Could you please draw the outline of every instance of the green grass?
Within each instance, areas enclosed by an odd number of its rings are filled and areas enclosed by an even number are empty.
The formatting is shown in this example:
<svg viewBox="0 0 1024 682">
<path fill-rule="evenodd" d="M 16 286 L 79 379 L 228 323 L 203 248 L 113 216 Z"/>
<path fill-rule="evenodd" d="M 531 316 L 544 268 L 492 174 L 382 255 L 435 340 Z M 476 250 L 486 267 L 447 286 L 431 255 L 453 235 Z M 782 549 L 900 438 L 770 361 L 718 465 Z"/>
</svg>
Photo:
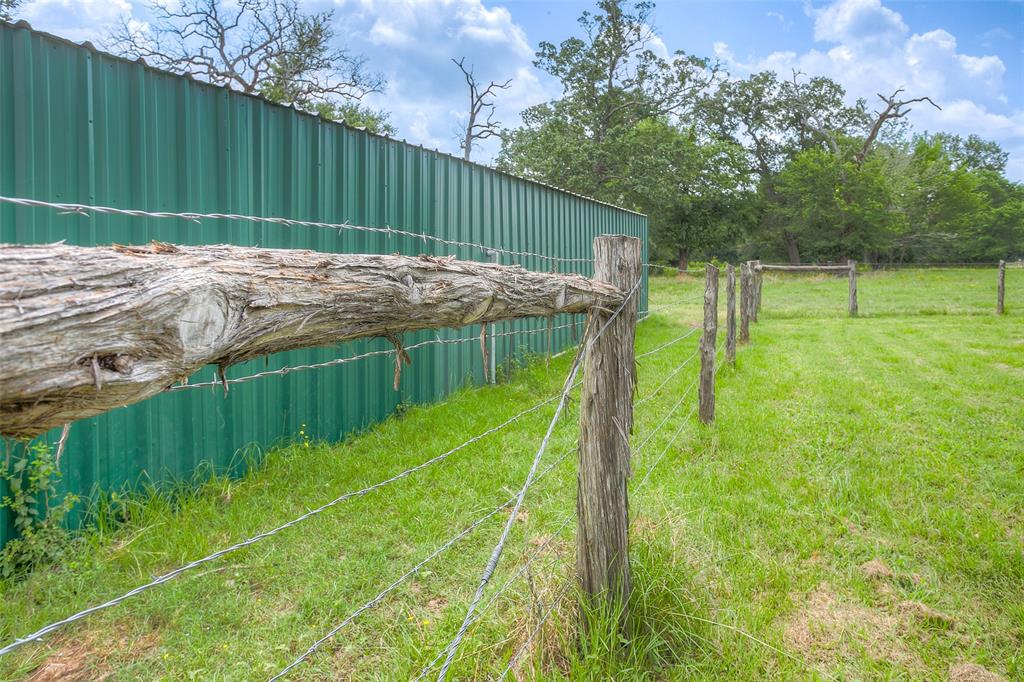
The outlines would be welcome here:
<svg viewBox="0 0 1024 682">
<path fill-rule="evenodd" d="M 718 372 L 717 422 L 708 428 L 688 417 L 696 395 L 691 394 L 634 459 L 631 507 L 635 588 L 629 646 L 604 617 L 578 648 L 573 594 L 564 591 L 573 561 L 572 522 L 473 628 L 453 671 L 458 679 L 482 679 L 498 674 L 554 598 L 558 605 L 522 661 L 526 677 L 589 679 L 945 679 L 952 665 L 970 660 L 1013 680 L 1024 674 L 1024 270 L 1007 272 L 1007 317 L 994 317 L 994 273 L 976 271 L 873 273 L 860 277 L 860 319 L 845 317 L 846 281 L 833 278 L 766 276 L 762 314 L 736 364 Z M 109 671 L 115 679 L 259 679 L 268 677 L 454 533 L 511 496 L 520 485 L 554 405 L 438 464 L 97 615 L 0 660 L 0 679 L 17 678 L 64 664 L 87 679 Z M 419 463 L 558 391 L 571 357 L 528 367 L 506 385 L 462 391 L 443 404 L 416 408 L 340 445 L 296 443 L 271 453 L 262 469 L 239 481 L 219 480 L 175 503 L 155 497 L 131 507 L 124 527 L 84 538 L 66 565 L 0 588 L 0 637 L 5 641 L 136 586 L 152 576 L 297 516 L 312 507 Z M 351 625 L 295 671 L 291 679 L 409 679 L 446 644 L 457 628 L 506 514 L 500 513 Z M 489 595 L 574 510 L 575 464 L 569 456 L 530 492 Z M 638 332 L 639 353 L 676 337 L 699 321 L 700 278 L 654 278 L 650 302 L 658 311 Z M 690 386 L 697 369 L 693 362 L 637 410 L 634 443 L 643 442 Z M 649 395 L 696 347 L 697 335 L 640 361 L 639 398 Z M 573 448 L 576 414 L 572 409 L 559 426 L 545 462 Z M 859 568 L 873 558 L 883 561 L 893 575 L 872 580 Z M 642 488 L 637 486 L 663 451 L 665 456 Z"/>
</svg>

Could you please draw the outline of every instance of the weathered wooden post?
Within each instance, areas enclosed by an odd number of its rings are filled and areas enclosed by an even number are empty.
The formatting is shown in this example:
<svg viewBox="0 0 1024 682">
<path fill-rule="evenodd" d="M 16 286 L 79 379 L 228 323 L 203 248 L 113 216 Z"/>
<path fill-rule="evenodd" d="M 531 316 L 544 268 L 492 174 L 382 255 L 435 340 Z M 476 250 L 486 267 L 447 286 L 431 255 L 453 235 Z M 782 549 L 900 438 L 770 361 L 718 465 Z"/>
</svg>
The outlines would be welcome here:
<svg viewBox="0 0 1024 682">
<path fill-rule="evenodd" d="M 749 343 L 749 325 L 750 311 L 751 289 L 751 272 L 749 262 L 745 262 L 741 264 L 740 287 L 740 319 L 739 342 L 743 344 Z"/>
<path fill-rule="evenodd" d="M 702 423 L 709 424 L 714 420 L 715 402 L 714 380 L 715 376 L 715 357 L 717 330 L 717 306 L 719 269 L 713 265 L 707 263 L 704 302 L 704 311 L 703 332 L 700 344 L 701 364 L 699 382 L 699 416 Z"/>
<path fill-rule="evenodd" d="M 754 322 L 758 322 L 759 313 L 761 309 L 762 292 L 763 276 L 762 263 L 759 259 L 754 261 L 753 270 L 754 283 L 753 290 L 753 304 L 751 317 Z"/>
<path fill-rule="evenodd" d="M 730 364 L 735 364 L 736 352 L 736 302 L 735 279 L 735 267 L 730 263 L 727 267 L 727 277 L 726 281 L 727 289 L 727 326 L 726 349 L 726 361 Z"/>
<path fill-rule="evenodd" d="M 858 315 L 857 284 L 857 272 L 855 260 L 848 260 L 849 274 L 849 314 L 852 318 Z"/>
<path fill-rule="evenodd" d="M 998 266 L 997 299 L 996 314 L 1000 315 L 1004 314 L 1005 284 L 1005 274 L 1006 264 L 1005 260 L 1000 260 Z"/>
<path fill-rule="evenodd" d="M 622 619 L 626 619 L 626 606 L 631 590 L 631 578 L 628 556 L 628 512 L 627 481 L 630 474 L 630 452 L 628 440 L 632 425 L 633 396 L 635 387 L 634 348 L 638 295 L 633 294 L 611 322 L 612 311 L 592 308 L 585 338 L 584 373 L 580 404 L 578 492 L 577 572 L 583 595 L 591 607 L 603 605 L 620 610 Z M 594 280 L 612 284 L 623 291 L 631 291 L 642 274 L 641 241 L 632 237 L 605 234 L 594 240 Z"/>
</svg>

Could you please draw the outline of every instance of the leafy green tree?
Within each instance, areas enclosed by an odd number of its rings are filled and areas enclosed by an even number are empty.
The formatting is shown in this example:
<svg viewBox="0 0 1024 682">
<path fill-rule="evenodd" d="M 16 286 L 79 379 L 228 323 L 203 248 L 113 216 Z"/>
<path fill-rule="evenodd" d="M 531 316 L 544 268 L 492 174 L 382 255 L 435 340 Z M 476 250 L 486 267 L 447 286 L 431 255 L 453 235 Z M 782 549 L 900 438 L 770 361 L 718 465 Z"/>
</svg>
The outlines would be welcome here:
<svg viewBox="0 0 1024 682">
<path fill-rule="evenodd" d="M 704 99 L 701 106 L 703 114 L 700 120 L 710 134 L 742 146 L 746 151 L 751 172 L 757 175 L 757 201 L 753 203 L 758 227 L 755 239 L 770 250 L 780 248 L 791 262 L 801 262 L 800 240 L 788 215 L 795 208 L 786 205 L 777 187 L 780 172 L 797 155 L 806 150 L 820 148 L 826 140 L 816 131 L 827 130 L 834 136 L 851 136 L 867 122 L 862 101 L 853 106 L 845 105 L 845 92 L 839 84 L 827 78 L 817 77 L 801 82 L 795 73 L 792 80 L 781 80 L 775 72 L 765 71 L 741 80 L 726 81 Z"/>
<path fill-rule="evenodd" d="M 499 161 L 499 167 L 603 200 L 623 201 L 625 166 L 631 153 L 627 141 L 633 128 L 643 120 L 665 116 L 690 117 L 698 95 L 714 81 L 718 69 L 707 60 L 677 52 L 665 60 L 650 48 L 655 35 L 651 27 L 652 2 L 627 3 L 623 0 L 599 0 L 597 13 L 584 12 L 579 21 L 584 37 L 572 37 L 557 45 L 541 42 L 534 65 L 561 81 L 563 92 L 559 99 L 532 107 L 522 113 L 523 127 L 505 134 Z"/>
<path fill-rule="evenodd" d="M 986 140 L 975 134 L 971 134 L 966 138 L 954 134 L 941 132 L 929 137 L 927 134 L 916 137 L 915 140 L 933 141 L 939 144 L 954 166 L 972 171 L 986 170 L 1000 174 L 1005 172 L 1009 155 L 994 141 Z"/>
<path fill-rule="evenodd" d="M 735 243 L 747 223 L 747 187 L 750 178 L 743 149 L 734 143 L 699 139 L 693 131 L 683 131 L 664 118 L 640 121 L 625 139 L 632 151 L 626 166 L 625 194 L 631 202 L 650 216 L 650 233 L 652 253 L 675 261 L 679 268 L 686 269 L 692 256 L 698 253 L 707 253 L 722 245 Z"/>
<path fill-rule="evenodd" d="M 898 241 L 895 256 L 902 260 L 994 260 L 1019 254 L 1024 246 L 1024 187 L 1007 179 L 993 168 L 1000 165 L 1003 153 L 997 144 L 977 138 L 967 147 L 966 140 L 950 135 L 916 137 L 910 157 L 901 205 L 907 217 L 908 234 Z"/>
</svg>

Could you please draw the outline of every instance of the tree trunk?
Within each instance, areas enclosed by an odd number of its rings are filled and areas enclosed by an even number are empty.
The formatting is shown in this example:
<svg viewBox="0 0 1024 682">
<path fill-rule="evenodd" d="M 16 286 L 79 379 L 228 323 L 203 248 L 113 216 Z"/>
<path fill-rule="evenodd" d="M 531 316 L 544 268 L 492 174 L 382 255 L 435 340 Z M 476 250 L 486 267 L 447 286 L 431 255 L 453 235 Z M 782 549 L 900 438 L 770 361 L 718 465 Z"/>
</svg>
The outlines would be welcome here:
<svg viewBox="0 0 1024 682">
<path fill-rule="evenodd" d="M 800 257 L 799 248 L 795 236 L 791 233 L 787 231 L 783 231 L 783 238 L 785 243 L 787 254 L 790 264 L 799 265 L 801 261 Z"/>
<path fill-rule="evenodd" d="M 422 256 L 347 255 L 227 246 L 186 247 L 155 243 L 144 247 L 79 247 L 62 245 L 0 246 L 0 435 L 31 438 L 53 427 L 151 397 L 210 363 L 225 367 L 262 355 L 368 337 L 385 337 L 400 346 L 397 334 L 421 329 L 462 326 L 515 318 L 587 312 L 594 306 L 613 310 L 624 298 L 617 288 L 576 275 L 531 272 L 519 267 Z"/>
<path fill-rule="evenodd" d="M 690 260 L 690 250 L 687 248 L 680 248 L 678 255 L 677 266 L 680 270 L 684 271 L 688 269 L 689 264 Z"/>
</svg>

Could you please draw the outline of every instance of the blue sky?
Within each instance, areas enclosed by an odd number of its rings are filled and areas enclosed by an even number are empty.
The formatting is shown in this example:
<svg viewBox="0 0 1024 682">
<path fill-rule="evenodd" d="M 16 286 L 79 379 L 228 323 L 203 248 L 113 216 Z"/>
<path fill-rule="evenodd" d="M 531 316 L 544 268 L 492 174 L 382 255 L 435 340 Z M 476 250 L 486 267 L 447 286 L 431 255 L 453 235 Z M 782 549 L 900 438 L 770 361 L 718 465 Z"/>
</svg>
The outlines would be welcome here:
<svg viewBox="0 0 1024 682">
<path fill-rule="evenodd" d="M 830 2 L 660 2 L 656 8 L 654 25 L 661 39 L 655 50 L 677 51 L 718 58 L 735 77 L 770 68 L 788 75 L 792 69 L 833 77 L 846 87 L 851 100 L 905 87 L 908 95 L 931 95 L 943 108 L 942 112 L 921 106 L 909 116 L 916 130 L 973 132 L 1000 142 L 1011 154 L 1009 176 L 1024 181 L 1024 2 L 900 2 L 876 0 L 834 0 Z M 465 108 L 465 84 L 449 58 L 465 56 L 484 80 L 513 78 L 512 88 L 498 99 L 498 119 L 514 125 L 522 108 L 559 95 L 559 86 L 530 65 L 538 41 L 558 42 L 575 32 L 577 16 L 593 4 L 573 1 L 560 2 L 465 0 L 302 0 L 310 10 L 334 9 L 340 42 L 367 57 L 371 67 L 384 73 L 390 85 L 372 104 L 391 110 L 401 138 L 445 151 L 458 152 L 457 129 Z M 74 40 L 101 43 L 111 23 L 127 12 L 145 21 L 144 3 L 133 0 L 29 0 L 19 13 L 36 27 Z M 498 149 L 493 142 L 474 155 L 476 160 L 489 162 Z"/>
</svg>

